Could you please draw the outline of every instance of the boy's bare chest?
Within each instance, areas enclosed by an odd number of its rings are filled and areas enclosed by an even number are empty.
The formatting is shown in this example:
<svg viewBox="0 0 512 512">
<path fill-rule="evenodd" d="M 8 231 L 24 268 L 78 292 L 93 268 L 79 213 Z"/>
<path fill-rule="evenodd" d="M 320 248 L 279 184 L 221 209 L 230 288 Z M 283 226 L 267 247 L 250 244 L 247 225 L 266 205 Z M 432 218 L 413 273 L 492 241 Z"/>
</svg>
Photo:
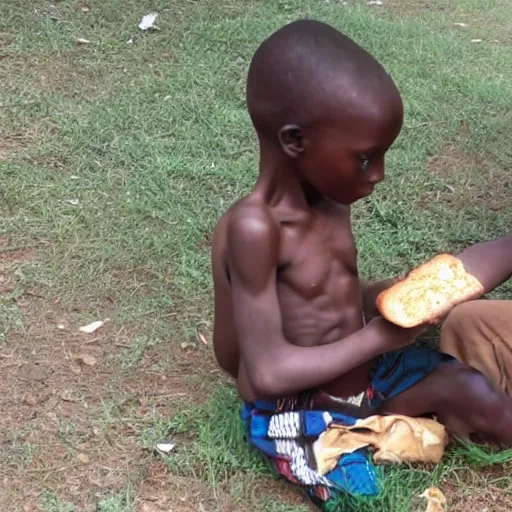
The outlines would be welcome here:
<svg viewBox="0 0 512 512">
<path fill-rule="evenodd" d="M 341 290 L 342 285 L 357 279 L 357 253 L 348 215 L 333 215 L 323 217 L 312 223 L 294 230 L 284 231 L 282 240 L 281 251 L 282 261 L 286 262 L 283 266 L 278 279 L 288 287 L 292 288 L 306 299 L 312 299 L 318 295 L 322 295 L 330 291 Z"/>
</svg>

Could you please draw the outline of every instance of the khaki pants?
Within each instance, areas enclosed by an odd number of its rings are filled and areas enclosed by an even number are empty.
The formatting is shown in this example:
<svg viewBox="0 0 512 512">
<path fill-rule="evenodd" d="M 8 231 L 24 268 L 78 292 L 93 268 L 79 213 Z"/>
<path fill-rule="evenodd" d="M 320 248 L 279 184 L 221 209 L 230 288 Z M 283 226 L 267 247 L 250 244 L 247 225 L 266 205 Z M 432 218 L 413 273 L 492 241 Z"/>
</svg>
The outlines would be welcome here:
<svg viewBox="0 0 512 512">
<path fill-rule="evenodd" d="M 461 304 L 452 310 L 443 325 L 441 332 L 440 350 L 453 356 L 462 362 L 478 370 L 509 395 L 512 396 L 512 300 L 495 301 L 491 300 L 478 300 Z"/>
</svg>

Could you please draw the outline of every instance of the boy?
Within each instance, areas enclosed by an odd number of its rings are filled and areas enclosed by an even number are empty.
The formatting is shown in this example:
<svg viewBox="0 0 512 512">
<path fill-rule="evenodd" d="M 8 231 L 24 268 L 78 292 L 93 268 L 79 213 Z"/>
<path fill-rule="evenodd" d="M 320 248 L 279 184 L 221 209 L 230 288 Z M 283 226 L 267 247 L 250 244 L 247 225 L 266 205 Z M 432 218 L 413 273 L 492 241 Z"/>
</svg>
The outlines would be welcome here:
<svg viewBox="0 0 512 512">
<path fill-rule="evenodd" d="M 373 305 L 378 292 L 394 282 L 388 281 L 369 285 L 361 282 L 357 273 L 356 250 L 350 224 L 350 204 L 370 194 L 384 176 L 384 156 L 401 130 L 403 115 L 401 97 L 391 78 L 372 56 L 335 29 L 315 21 L 298 21 L 282 28 L 261 44 L 251 61 L 247 86 L 247 104 L 260 144 L 259 178 L 253 191 L 229 208 L 214 230 L 212 262 L 215 293 L 214 349 L 220 366 L 236 380 L 241 398 L 245 401 L 244 416 L 252 444 L 274 459 L 276 469 L 291 481 L 308 486 L 310 493 L 324 502 L 340 489 L 371 493 L 345 470 L 351 464 L 365 464 L 358 454 L 341 459 L 337 471 L 322 477 L 315 472 L 308 451 L 312 434 L 297 416 L 279 414 L 320 410 L 325 420 L 343 412 L 345 418 L 366 416 L 373 411 L 419 416 L 433 413 L 455 434 L 465 438 L 475 431 L 512 444 L 512 400 L 492 387 L 481 374 L 437 351 L 415 348 L 397 351 L 411 344 L 423 328 L 402 329 L 377 316 L 365 324 L 362 304 Z M 299 440 L 280 444 L 257 433 L 260 424 L 267 430 L 271 424 Z M 499 277 L 475 274 L 487 290 Z M 464 261 L 472 271 L 482 254 L 469 253 Z"/>
</svg>

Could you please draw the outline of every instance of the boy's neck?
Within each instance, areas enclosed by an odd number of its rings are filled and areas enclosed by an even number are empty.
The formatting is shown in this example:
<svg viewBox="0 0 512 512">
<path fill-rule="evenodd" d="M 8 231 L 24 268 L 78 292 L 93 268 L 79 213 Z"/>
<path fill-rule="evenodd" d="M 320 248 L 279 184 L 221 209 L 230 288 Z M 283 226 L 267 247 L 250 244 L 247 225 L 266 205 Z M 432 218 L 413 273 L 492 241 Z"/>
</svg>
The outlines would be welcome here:
<svg viewBox="0 0 512 512">
<path fill-rule="evenodd" d="M 265 202 L 271 206 L 281 206 L 299 210 L 309 210 L 313 204 L 317 202 L 321 197 L 319 193 L 306 183 L 300 176 L 294 165 L 293 160 L 289 157 L 278 147 L 264 140 L 260 140 L 260 155 L 259 176 L 255 187 L 255 191 L 263 196 Z"/>
</svg>

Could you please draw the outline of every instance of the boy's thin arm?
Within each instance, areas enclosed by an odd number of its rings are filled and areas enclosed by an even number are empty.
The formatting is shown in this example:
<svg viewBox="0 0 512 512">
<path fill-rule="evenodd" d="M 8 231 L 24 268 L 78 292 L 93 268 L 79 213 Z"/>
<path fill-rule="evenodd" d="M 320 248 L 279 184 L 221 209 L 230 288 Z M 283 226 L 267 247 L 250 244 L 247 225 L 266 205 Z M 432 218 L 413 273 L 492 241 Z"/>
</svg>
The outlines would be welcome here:
<svg viewBox="0 0 512 512">
<path fill-rule="evenodd" d="M 374 320 L 362 329 L 345 338 L 330 344 L 311 347 L 301 347 L 289 343 L 284 336 L 276 284 L 280 235 L 278 226 L 260 212 L 231 219 L 228 229 L 228 260 L 231 281 L 234 321 L 241 353 L 241 365 L 246 371 L 248 381 L 254 393 L 261 398 L 280 397 L 325 384 L 331 381 L 388 350 L 394 350 L 411 343 L 421 329 L 402 329 L 380 318 Z"/>
<path fill-rule="evenodd" d="M 479 243 L 469 247 L 457 256 L 462 262 L 467 272 L 471 274 L 478 279 L 484 288 L 484 293 L 487 293 L 506 281 L 512 277 L 512 233 L 501 238 L 486 242 Z"/>
</svg>

